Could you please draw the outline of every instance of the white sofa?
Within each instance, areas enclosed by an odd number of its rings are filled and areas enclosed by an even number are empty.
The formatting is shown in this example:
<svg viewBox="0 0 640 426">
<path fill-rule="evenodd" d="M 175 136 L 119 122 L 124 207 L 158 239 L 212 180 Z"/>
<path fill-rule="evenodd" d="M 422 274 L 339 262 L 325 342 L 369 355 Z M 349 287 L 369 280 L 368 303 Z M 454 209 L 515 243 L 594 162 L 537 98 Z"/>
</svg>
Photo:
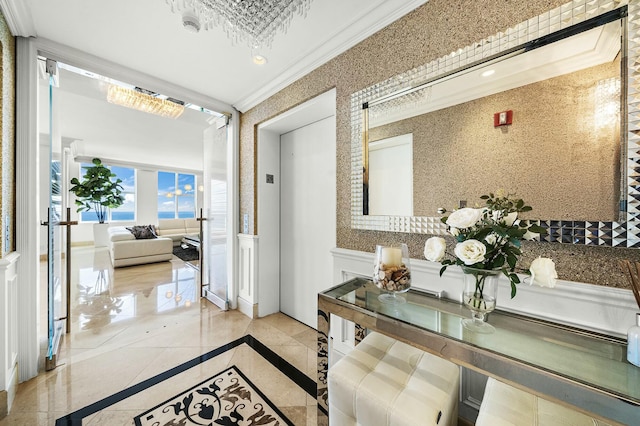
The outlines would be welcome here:
<svg viewBox="0 0 640 426">
<path fill-rule="evenodd" d="M 134 235 L 122 225 L 108 228 L 108 247 L 112 263 L 114 267 L 119 267 L 165 261 L 171 260 L 173 254 L 173 239 L 166 237 L 161 237 L 149 239 L 136 239 Z"/>
<path fill-rule="evenodd" d="M 171 238 L 173 242 L 173 246 L 179 246 L 185 235 L 196 235 L 200 233 L 199 222 L 195 219 L 160 219 L 156 228 L 156 232 L 159 237 Z"/>
</svg>

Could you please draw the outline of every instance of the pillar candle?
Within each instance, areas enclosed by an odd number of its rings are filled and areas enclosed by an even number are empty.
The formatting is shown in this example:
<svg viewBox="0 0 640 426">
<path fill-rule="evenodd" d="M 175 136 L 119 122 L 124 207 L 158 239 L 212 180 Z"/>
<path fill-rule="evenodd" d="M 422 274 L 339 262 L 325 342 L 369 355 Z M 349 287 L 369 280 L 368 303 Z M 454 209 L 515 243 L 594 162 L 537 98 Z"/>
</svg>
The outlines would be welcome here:
<svg viewBox="0 0 640 426">
<path fill-rule="evenodd" d="M 400 266 L 402 262 L 402 252 L 400 248 L 392 247 L 384 247 L 381 251 L 381 262 L 388 266 Z"/>
</svg>

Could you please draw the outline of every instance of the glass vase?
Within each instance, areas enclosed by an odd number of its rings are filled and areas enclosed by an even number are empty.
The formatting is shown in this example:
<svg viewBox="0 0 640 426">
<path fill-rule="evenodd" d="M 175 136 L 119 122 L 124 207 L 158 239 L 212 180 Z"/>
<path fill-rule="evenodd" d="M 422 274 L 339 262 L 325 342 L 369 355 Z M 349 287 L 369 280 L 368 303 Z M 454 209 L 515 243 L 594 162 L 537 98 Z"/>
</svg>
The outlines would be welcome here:
<svg viewBox="0 0 640 426">
<path fill-rule="evenodd" d="M 406 299 L 398 294 L 409 291 L 411 283 L 411 279 L 409 255 L 407 244 L 401 243 L 400 244 L 384 245 L 377 245 L 375 255 L 373 277 L 374 284 L 384 292 L 378 298 L 381 302 L 395 304 L 406 303 Z"/>
<path fill-rule="evenodd" d="M 486 322 L 486 314 L 494 310 L 496 305 L 497 293 L 499 277 L 502 273 L 501 269 L 493 270 L 486 270 L 467 267 L 463 266 L 464 279 L 463 302 L 471 311 L 472 318 L 462 320 L 463 326 L 468 330 L 479 333 L 491 333 L 495 331 L 494 327 Z"/>
</svg>

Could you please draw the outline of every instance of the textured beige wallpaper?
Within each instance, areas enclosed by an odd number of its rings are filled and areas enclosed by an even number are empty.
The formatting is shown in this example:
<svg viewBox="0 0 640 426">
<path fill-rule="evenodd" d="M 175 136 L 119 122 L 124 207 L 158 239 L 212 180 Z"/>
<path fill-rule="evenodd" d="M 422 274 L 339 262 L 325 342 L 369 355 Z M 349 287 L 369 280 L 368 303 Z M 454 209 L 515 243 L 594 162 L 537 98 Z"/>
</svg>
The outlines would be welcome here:
<svg viewBox="0 0 640 426">
<path fill-rule="evenodd" d="M 441 207 L 451 211 L 463 199 L 471 206 L 482 201 L 478 197 L 500 188 L 523 199 L 535 209 L 521 217 L 529 219 L 601 221 L 618 221 L 620 177 L 620 121 L 601 123 L 596 118 L 595 94 L 597 82 L 620 76 L 620 61 L 612 62 L 407 119 L 370 129 L 369 136 L 372 141 L 408 133 L 413 133 L 414 216 L 438 216 L 437 209 Z M 502 127 L 493 127 L 493 114 L 505 110 L 513 110 L 513 124 Z M 619 105 L 619 95 L 612 100 Z"/>
<path fill-rule="evenodd" d="M 409 245 L 412 257 L 421 258 L 426 235 L 352 230 L 350 226 L 350 95 L 377 82 L 431 61 L 565 3 L 565 0 L 464 1 L 430 0 L 429 2 L 294 83 L 241 116 L 240 137 L 240 215 L 249 214 L 251 228 L 255 234 L 261 224 L 255 223 L 256 195 L 256 131 L 257 125 L 333 87 L 337 93 L 336 129 L 337 135 L 337 247 L 372 252 L 376 244 L 402 240 Z M 559 278 L 610 286 L 627 287 L 624 277 L 617 267 L 616 258 L 629 258 L 640 261 L 640 250 L 603 248 L 556 244 L 531 243 L 524 246 L 523 264 L 528 265 L 531 259 L 540 255 L 552 257 L 556 261 Z"/>
<path fill-rule="evenodd" d="M 11 35 L 4 17 L 0 12 L 0 71 L 0 133 L 1 137 L 0 160 L 0 188 L 2 188 L 0 196 L 1 226 L 0 234 L 1 238 L 0 243 L 2 248 L 0 252 L 3 256 L 10 252 L 15 250 L 15 120 L 15 38 Z M 7 247 L 5 240 L 9 243 Z"/>
</svg>

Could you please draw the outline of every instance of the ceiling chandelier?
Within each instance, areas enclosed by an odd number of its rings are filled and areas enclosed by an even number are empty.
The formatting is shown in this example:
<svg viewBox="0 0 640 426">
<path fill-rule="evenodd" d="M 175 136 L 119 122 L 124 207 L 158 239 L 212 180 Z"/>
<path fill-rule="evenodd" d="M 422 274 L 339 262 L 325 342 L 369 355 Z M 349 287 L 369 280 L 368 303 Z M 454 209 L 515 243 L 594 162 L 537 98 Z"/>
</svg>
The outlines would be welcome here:
<svg viewBox="0 0 640 426">
<path fill-rule="evenodd" d="M 277 31 L 286 32 L 295 13 L 305 17 L 309 8 L 312 0 L 166 0 L 173 13 L 182 13 L 183 25 L 190 30 L 196 32 L 203 28 L 207 30 L 214 26 L 222 28 L 233 44 L 245 43 L 254 51 L 270 47 Z"/>
<path fill-rule="evenodd" d="M 113 84 L 109 84 L 107 94 L 107 102 L 119 105 L 145 112 L 171 118 L 178 118 L 184 111 L 185 107 L 183 102 L 169 98 L 160 98 L 159 95 L 141 88 L 131 89 Z"/>
</svg>

